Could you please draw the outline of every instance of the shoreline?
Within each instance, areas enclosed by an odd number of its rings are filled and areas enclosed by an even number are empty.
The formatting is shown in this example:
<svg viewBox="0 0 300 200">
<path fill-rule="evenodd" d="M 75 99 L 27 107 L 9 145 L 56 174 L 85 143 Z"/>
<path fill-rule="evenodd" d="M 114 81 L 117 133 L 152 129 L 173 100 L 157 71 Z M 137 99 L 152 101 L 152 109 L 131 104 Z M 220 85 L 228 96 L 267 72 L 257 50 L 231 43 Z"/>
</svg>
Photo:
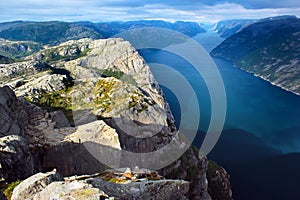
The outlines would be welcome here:
<svg viewBox="0 0 300 200">
<path fill-rule="evenodd" d="M 300 93 L 295 92 L 281 85 L 277 84 L 276 84 L 263 76 L 247 70 L 243 68 L 237 66 L 233 64 L 234 67 L 251 74 L 256 77 L 260 78 L 265 81 L 266 81 L 271 84 L 271 85 L 276 86 L 286 91 L 296 95 L 299 96 L 300 96 Z"/>
<path fill-rule="evenodd" d="M 234 64 L 233 61 L 228 58 L 226 58 L 219 56 L 215 56 L 210 54 L 211 57 L 216 58 L 223 59 L 223 60 L 231 62 L 233 66 L 234 67 L 239 69 L 261 79 L 268 82 L 269 83 L 274 86 L 276 86 L 286 91 L 296 95 L 299 96 L 300 96 L 300 93 L 298 93 L 287 88 L 281 85 L 277 84 L 276 84 L 268 79 L 262 76 L 263 75 L 256 74 L 253 72 L 247 70 Z"/>
</svg>

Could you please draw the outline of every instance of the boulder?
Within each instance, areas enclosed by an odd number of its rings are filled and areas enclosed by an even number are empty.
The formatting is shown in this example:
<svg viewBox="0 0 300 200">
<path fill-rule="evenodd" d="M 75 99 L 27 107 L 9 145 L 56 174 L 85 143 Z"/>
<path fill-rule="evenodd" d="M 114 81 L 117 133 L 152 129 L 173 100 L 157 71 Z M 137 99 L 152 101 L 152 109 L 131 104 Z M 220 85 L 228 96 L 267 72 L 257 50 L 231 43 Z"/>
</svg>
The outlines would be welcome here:
<svg viewBox="0 0 300 200">
<path fill-rule="evenodd" d="M 86 200 L 93 200 L 108 199 L 109 196 L 99 189 L 92 186 L 92 185 L 82 182 L 75 181 L 71 182 L 54 182 L 49 185 L 43 190 L 35 195 L 32 199 L 35 200 L 51 199 L 52 200 L 56 199 L 65 200 L 71 199 Z"/>
<path fill-rule="evenodd" d="M 66 135 L 65 141 L 70 141 L 76 143 L 92 142 L 107 146 L 109 146 L 113 148 L 121 150 L 121 148 L 118 136 L 116 130 L 107 125 L 104 121 L 100 120 L 98 120 L 84 125 L 78 126 L 76 132 L 73 133 L 67 136 Z"/>
<path fill-rule="evenodd" d="M 93 178 L 95 179 L 89 179 L 86 181 L 95 187 L 99 188 L 109 195 L 121 200 L 129 199 L 142 200 L 146 199 L 165 200 L 182 200 L 187 199 L 185 196 L 189 189 L 189 182 L 181 180 L 165 180 L 151 181 L 133 182 L 126 184 L 118 184 L 109 182 L 99 179 Z"/>
<path fill-rule="evenodd" d="M 63 112 L 64 111 L 58 110 L 60 111 L 56 111 L 52 113 L 52 121 L 56 122 L 55 123 L 55 124 L 54 128 L 58 128 L 69 127 L 71 126 L 69 120 L 68 120 Z"/>
<path fill-rule="evenodd" d="M 44 173 L 39 173 L 32 176 L 20 183 L 14 190 L 12 195 L 11 200 L 17 200 L 32 199 L 33 196 L 44 189 L 47 186 L 51 183 L 57 181 L 62 181 L 63 177 L 54 170 L 52 172 Z M 43 199 L 47 199 L 49 196 L 48 197 Z"/>
</svg>

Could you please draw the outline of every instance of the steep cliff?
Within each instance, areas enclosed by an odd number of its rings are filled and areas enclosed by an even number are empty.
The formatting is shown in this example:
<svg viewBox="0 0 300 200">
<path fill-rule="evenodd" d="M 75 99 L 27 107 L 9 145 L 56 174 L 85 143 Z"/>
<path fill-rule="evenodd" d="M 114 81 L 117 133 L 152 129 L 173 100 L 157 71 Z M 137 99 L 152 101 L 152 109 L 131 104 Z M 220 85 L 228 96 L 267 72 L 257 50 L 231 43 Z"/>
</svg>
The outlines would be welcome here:
<svg viewBox="0 0 300 200">
<path fill-rule="evenodd" d="M 22 136 L 28 144 L 30 155 L 24 155 L 29 157 L 34 165 L 30 174 L 44 170 L 48 171 L 55 168 L 64 176 L 81 175 L 98 173 L 116 165 L 115 161 L 119 159 L 118 166 L 134 168 L 137 162 L 142 167 L 147 167 L 150 162 L 164 161 L 168 155 L 163 151 L 152 161 L 151 157 L 145 160 L 138 160 L 134 157 L 125 156 L 124 152 L 147 154 L 161 149 L 175 139 L 179 151 L 186 144 L 186 140 L 180 138 L 175 126 L 173 116 L 158 84 L 155 80 L 147 64 L 130 43 L 121 39 L 112 39 L 100 40 L 82 39 L 67 42 L 56 46 L 44 49 L 25 58 L 21 62 L 0 65 L 2 71 L 0 79 L 2 85 L 9 85 L 14 91 L 18 97 L 6 86 L 0 89 L 5 94 L 2 103 L 5 115 L 3 122 L 9 121 L 9 128 L 1 130 L 1 136 L 14 135 Z M 187 180 L 191 183 L 189 188 L 182 185 L 189 192 L 185 195 L 191 199 L 210 199 L 206 175 L 208 168 L 208 162 L 206 158 L 199 158 L 199 151 L 189 148 L 184 155 L 159 171 L 166 178 Z M 170 188 L 174 188 L 178 182 L 168 182 L 169 185 L 164 193 L 169 195 L 168 199 L 173 199 L 173 194 L 168 192 Z M 79 188 L 90 187 L 95 194 L 99 194 L 99 189 L 83 184 Z M 10 182 L 25 177 L 16 177 L 12 179 L 4 179 L 3 182 Z M 70 185 L 66 185 L 63 192 L 68 191 Z M 162 183 L 155 184 L 162 188 L 166 184 Z M 30 162 L 17 166 L 21 168 Z M 19 156 L 23 156 L 24 151 L 20 151 Z M 62 184 L 57 182 L 56 188 Z M 14 192 L 19 192 L 17 187 Z M 230 190 L 230 186 L 226 188 Z"/>
</svg>

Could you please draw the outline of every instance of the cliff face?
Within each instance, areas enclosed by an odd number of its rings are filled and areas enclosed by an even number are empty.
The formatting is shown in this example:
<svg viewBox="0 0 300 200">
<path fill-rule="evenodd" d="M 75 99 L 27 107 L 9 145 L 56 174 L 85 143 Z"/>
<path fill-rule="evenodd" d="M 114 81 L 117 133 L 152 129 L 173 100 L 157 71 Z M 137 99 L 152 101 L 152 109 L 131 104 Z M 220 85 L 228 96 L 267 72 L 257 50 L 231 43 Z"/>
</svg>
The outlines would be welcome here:
<svg viewBox="0 0 300 200">
<path fill-rule="evenodd" d="M 282 19 L 278 18 L 273 19 L 269 18 L 253 24 L 245 28 L 241 31 L 227 39 L 211 52 L 211 56 L 220 57 L 232 61 L 238 67 L 254 74 L 272 83 L 296 94 L 300 94 L 300 81 L 298 77 L 300 76 L 300 70 L 299 66 L 300 62 L 300 19 L 293 17 L 289 18 L 287 17 Z"/>
<path fill-rule="evenodd" d="M 0 76 L 1 86 L 10 85 L 0 89 L 1 95 L 1 123 L 9 127 L 1 126 L 1 137 L 10 137 L 9 142 L 4 138 L 3 149 L 6 150 L 9 145 L 21 149 L 14 152 L 18 159 L 9 159 L 14 154 L 1 153 L 1 162 L 10 164 L 1 165 L 0 171 L 3 175 L 9 170 L 30 169 L 27 174 L 4 177 L 3 182 L 9 182 L 26 178 L 36 172 L 51 170 L 55 168 L 64 176 L 91 174 L 101 172 L 108 168 L 116 165 L 116 159 L 118 166 L 134 168 L 137 162 L 141 167 L 147 167 L 150 162 L 124 156 L 123 151 L 135 153 L 149 153 L 160 149 L 174 140 L 178 142 L 178 147 L 186 145 L 184 140 L 179 140 L 172 114 L 160 88 L 153 76 L 148 66 L 129 42 L 119 39 L 94 40 L 88 39 L 83 39 L 76 41 L 69 41 L 53 47 L 42 50 L 25 58 L 20 62 L 0 65 L 2 72 Z M 206 158 L 199 158 L 197 150 L 190 148 L 182 157 L 160 170 L 161 174 L 167 178 L 190 180 L 191 186 L 187 188 L 178 181 L 179 186 L 188 189 L 187 197 L 191 199 L 210 199 L 207 182 L 206 174 L 208 167 L 208 162 Z M 166 155 L 159 153 L 158 158 L 162 162 Z M 25 157 L 29 161 L 24 163 L 17 161 Z M 96 188 L 91 187 L 94 192 L 98 193 Z"/>
</svg>

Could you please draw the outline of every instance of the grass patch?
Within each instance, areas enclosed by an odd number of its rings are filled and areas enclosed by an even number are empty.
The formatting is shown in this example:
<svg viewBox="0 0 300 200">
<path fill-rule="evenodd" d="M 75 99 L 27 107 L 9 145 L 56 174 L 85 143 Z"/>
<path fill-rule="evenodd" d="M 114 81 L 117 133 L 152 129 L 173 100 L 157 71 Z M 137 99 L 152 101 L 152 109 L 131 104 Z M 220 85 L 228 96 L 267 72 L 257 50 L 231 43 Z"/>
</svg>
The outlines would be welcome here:
<svg viewBox="0 0 300 200">
<path fill-rule="evenodd" d="M 7 198 L 9 200 L 10 200 L 14 189 L 16 187 L 22 182 L 22 180 L 18 180 L 9 184 L 5 184 L 1 189 L 1 190 Z"/>
<path fill-rule="evenodd" d="M 109 77 L 113 77 L 122 81 L 123 82 L 134 85 L 138 85 L 137 84 L 133 77 L 130 75 L 118 70 L 109 69 L 106 69 L 102 70 L 97 70 L 97 71 L 101 76 L 105 78 Z"/>
</svg>

